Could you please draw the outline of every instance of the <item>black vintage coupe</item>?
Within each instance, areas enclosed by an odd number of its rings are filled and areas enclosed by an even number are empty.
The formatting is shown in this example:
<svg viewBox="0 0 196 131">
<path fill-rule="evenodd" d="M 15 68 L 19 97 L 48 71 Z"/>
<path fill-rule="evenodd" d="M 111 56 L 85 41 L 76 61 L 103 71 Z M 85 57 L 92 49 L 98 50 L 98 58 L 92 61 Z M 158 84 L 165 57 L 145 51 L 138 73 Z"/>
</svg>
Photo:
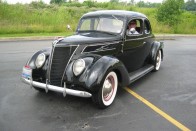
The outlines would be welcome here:
<svg viewBox="0 0 196 131">
<path fill-rule="evenodd" d="M 149 20 L 145 15 L 137 12 L 116 10 L 104 10 L 102 11 L 97 11 L 88 13 L 82 16 L 80 20 L 76 31 L 74 35 L 63 38 L 60 38 L 54 41 L 51 48 L 44 49 L 37 52 L 31 57 L 23 68 L 22 75 L 22 80 L 38 91 L 50 91 L 59 92 L 66 96 L 66 94 L 82 97 L 92 97 L 92 99 L 100 108 L 105 108 L 111 105 L 115 98 L 117 92 L 117 88 L 126 86 L 139 78 L 152 71 L 158 71 L 163 59 L 163 43 L 156 41 L 152 32 Z M 134 22 L 135 26 L 129 26 Z"/>
</svg>

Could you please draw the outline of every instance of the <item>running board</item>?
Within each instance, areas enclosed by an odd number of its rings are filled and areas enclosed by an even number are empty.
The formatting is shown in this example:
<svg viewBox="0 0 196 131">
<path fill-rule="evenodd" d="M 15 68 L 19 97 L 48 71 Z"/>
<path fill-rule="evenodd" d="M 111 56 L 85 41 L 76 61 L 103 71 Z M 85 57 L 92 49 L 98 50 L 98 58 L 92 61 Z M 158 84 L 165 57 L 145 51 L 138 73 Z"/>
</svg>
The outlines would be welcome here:
<svg viewBox="0 0 196 131">
<path fill-rule="evenodd" d="M 154 66 L 152 65 L 147 65 L 133 72 L 129 73 L 130 83 L 131 83 L 142 77 L 153 70 L 154 68 Z"/>
</svg>

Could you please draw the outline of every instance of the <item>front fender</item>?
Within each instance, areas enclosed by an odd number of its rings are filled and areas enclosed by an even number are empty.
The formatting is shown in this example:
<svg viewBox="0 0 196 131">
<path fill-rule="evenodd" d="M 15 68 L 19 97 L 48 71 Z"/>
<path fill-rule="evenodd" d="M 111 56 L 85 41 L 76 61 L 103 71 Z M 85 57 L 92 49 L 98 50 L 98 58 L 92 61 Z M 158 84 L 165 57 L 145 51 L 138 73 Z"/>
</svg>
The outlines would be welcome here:
<svg viewBox="0 0 196 131">
<path fill-rule="evenodd" d="M 47 48 L 40 50 L 33 54 L 33 55 L 28 61 L 26 64 L 26 65 L 30 66 L 31 69 L 36 69 L 36 67 L 35 63 L 36 59 L 39 54 L 44 53 L 46 56 L 46 61 L 48 60 L 51 50 L 51 48 Z M 45 63 L 46 63 L 47 62 L 45 62 Z"/>
<path fill-rule="evenodd" d="M 97 91 L 102 84 L 102 82 L 105 77 L 109 71 L 114 71 L 116 72 L 121 86 L 124 86 L 129 84 L 129 76 L 127 71 L 125 67 L 122 63 L 122 62 L 117 59 L 117 58 L 110 56 L 100 56 L 100 58 L 98 59 L 94 59 L 93 57 L 89 57 L 83 58 L 85 60 L 86 64 L 86 68 L 82 74 L 78 76 L 76 76 L 73 74 L 72 67 L 74 62 L 75 61 L 71 62 L 66 71 L 66 81 L 68 81 L 70 83 L 74 83 L 80 85 L 81 85 L 87 89 L 93 91 Z"/>
</svg>

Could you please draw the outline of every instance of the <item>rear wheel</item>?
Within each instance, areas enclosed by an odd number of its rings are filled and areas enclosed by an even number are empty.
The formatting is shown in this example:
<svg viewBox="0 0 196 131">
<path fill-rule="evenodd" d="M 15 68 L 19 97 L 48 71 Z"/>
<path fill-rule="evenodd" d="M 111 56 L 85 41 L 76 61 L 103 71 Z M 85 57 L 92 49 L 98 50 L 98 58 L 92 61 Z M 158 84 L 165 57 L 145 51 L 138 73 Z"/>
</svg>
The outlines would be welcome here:
<svg viewBox="0 0 196 131">
<path fill-rule="evenodd" d="M 154 67 L 155 67 L 153 71 L 158 71 L 161 65 L 162 55 L 161 57 L 162 53 L 161 55 L 161 50 L 158 50 L 157 53 L 156 58 L 154 63 Z"/>
<path fill-rule="evenodd" d="M 117 91 L 118 84 L 118 80 L 117 76 L 115 72 L 112 71 L 108 73 L 105 78 L 102 84 L 102 86 L 97 93 L 92 96 L 93 97 L 93 101 L 101 108 L 105 108 L 111 105 L 113 102 L 115 98 Z"/>
</svg>

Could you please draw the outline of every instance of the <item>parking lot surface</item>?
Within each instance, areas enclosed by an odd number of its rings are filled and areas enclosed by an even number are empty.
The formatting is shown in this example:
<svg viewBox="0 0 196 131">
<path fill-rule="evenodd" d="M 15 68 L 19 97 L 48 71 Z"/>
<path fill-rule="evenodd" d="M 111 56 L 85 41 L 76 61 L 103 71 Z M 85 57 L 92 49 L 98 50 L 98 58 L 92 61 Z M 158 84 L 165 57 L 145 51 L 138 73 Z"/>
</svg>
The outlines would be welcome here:
<svg viewBox="0 0 196 131">
<path fill-rule="evenodd" d="M 192 130 L 196 130 L 196 53 L 196 37 L 179 37 L 174 40 L 165 40 L 164 55 L 164 60 L 159 71 L 150 73 L 126 87 L 128 89 L 145 99 L 141 101 L 135 96 L 124 89 L 119 87 L 115 102 L 108 108 L 103 110 L 99 109 L 92 103 L 91 99 L 82 98 L 71 96 L 62 97 L 62 94 L 50 92 L 48 94 L 44 93 L 40 93 L 20 81 L 22 68 L 26 62 L 34 53 L 40 49 L 51 46 L 52 41 L 32 41 L 0 42 L 0 131 L 35 131 L 39 130 L 46 131 L 84 131 L 98 130 L 103 131 L 129 131 L 175 131 L 182 130 L 166 118 L 153 109 L 143 101 L 146 100 L 188 129 Z"/>
</svg>

